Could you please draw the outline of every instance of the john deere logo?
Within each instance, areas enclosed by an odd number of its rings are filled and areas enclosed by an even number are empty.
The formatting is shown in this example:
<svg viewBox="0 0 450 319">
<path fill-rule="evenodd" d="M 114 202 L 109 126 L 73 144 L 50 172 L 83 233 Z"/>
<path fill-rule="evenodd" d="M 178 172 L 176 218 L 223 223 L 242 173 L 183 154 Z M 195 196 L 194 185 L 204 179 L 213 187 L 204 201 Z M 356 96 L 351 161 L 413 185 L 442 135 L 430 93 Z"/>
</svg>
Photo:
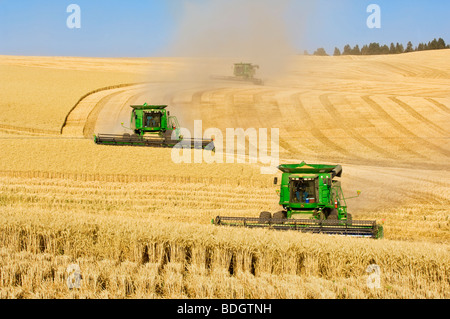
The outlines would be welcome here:
<svg viewBox="0 0 450 319">
<path fill-rule="evenodd" d="M 304 208 L 304 204 L 301 204 L 301 208 Z"/>
</svg>

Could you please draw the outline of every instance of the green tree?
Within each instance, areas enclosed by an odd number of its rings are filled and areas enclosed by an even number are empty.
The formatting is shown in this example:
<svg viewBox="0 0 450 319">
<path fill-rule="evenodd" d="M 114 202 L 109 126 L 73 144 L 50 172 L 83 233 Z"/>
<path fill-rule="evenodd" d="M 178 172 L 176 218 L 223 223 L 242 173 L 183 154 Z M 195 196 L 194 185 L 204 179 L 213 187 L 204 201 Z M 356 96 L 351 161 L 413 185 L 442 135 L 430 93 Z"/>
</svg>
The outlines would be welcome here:
<svg viewBox="0 0 450 319">
<path fill-rule="evenodd" d="M 429 46 L 430 51 L 431 50 L 435 50 L 438 49 L 438 42 L 435 37 L 431 42 Z"/>
<path fill-rule="evenodd" d="M 390 54 L 390 50 L 388 46 L 386 44 L 382 46 L 380 50 L 381 50 L 380 53 L 385 55 Z"/>
<path fill-rule="evenodd" d="M 346 46 L 345 44 L 342 55 L 349 55 L 351 54 L 351 50 L 352 50 L 350 45 L 347 44 Z"/>
<path fill-rule="evenodd" d="M 368 45 L 364 45 L 361 49 L 361 54 L 364 55 L 368 55 L 369 48 Z"/>
<path fill-rule="evenodd" d="M 438 49 L 444 49 L 446 48 L 446 44 L 444 40 L 445 39 L 439 38 L 437 42 L 437 45 Z"/>
<path fill-rule="evenodd" d="M 393 42 L 392 44 L 391 42 L 389 52 L 391 54 L 395 54 L 396 52 L 396 48 Z"/>
<path fill-rule="evenodd" d="M 425 49 L 425 44 L 423 43 L 419 43 L 417 49 L 417 51 L 424 51 Z"/>
<path fill-rule="evenodd" d="M 368 51 L 369 55 L 375 55 L 380 54 L 380 47 L 379 43 L 371 43 L 370 42 Z"/>
<path fill-rule="evenodd" d="M 318 48 L 314 53 L 314 55 L 319 56 L 328 56 L 328 54 L 326 52 L 324 48 Z"/>
<path fill-rule="evenodd" d="M 410 40 L 407 44 L 406 51 L 405 49 L 405 53 L 412 52 L 414 51 L 413 45 L 411 41 Z"/>
<path fill-rule="evenodd" d="M 351 54 L 354 55 L 361 55 L 361 51 L 360 50 L 359 45 L 355 45 L 355 47 L 351 50 Z"/>
<path fill-rule="evenodd" d="M 396 45 L 396 53 L 399 54 L 404 53 L 404 48 L 402 44 L 398 43 Z"/>
<path fill-rule="evenodd" d="M 332 55 L 336 56 L 340 56 L 341 54 L 341 52 L 339 48 L 335 47 L 334 52 L 334 54 Z"/>
</svg>

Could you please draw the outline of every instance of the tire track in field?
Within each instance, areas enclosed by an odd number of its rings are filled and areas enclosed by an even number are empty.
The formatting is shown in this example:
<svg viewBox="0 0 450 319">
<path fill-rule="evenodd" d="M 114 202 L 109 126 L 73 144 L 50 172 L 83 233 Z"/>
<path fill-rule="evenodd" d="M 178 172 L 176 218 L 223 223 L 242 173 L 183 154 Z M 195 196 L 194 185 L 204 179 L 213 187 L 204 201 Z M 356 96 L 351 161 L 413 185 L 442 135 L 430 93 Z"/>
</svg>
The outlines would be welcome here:
<svg viewBox="0 0 450 319">
<path fill-rule="evenodd" d="M 253 98 L 254 102 L 250 107 L 250 109 L 255 116 L 257 116 L 258 122 L 262 125 L 259 127 L 270 129 L 268 128 L 277 127 L 281 128 L 279 122 L 283 117 L 280 108 L 279 101 L 272 95 L 280 92 L 280 89 L 268 89 L 266 90 L 261 90 L 253 94 Z M 271 101 L 266 104 L 270 106 L 270 114 L 263 114 L 263 117 L 259 116 L 261 110 L 259 107 L 264 104 L 264 96 L 268 95 L 271 97 Z"/>
<path fill-rule="evenodd" d="M 146 92 L 145 88 L 139 88 L 134 88 L 128 89 L 119 93 L 119 95 L 113 97 L 102 106 L 100 112 L 97 116 L 96 120 L 95 131 L 94 133 L 100 133 L 121 134 L 130 130 L 125 127 L 119 124 L 122 122 L 129 124 L 129 116 L 124 112 L 126 106 L 130 106 L 129 102 L 136 97 Z"/>
<path fill-rule="evenodd" d="M 135 84 L 133 85 L 122 85 L 106 88 L 99 89 L 89 93 L 79 100 L 79 101 L 66 117 L 64 124 L 61 129 L 61 135 L 85 136 L 86 137 L 84 133 L 87 126 L 93 126 L 92 130 L 95 129 L 95 123 L 88 123 L 90 115 L 91 117 L 91 122 L 94 109 L 98 112 L 100 112 L 102 107 L 96 107 L 103 99 L 109 99 L 108 97 L 113 94 L 119 92 L 129 91 L 128 87 L 135 87 L 143 84 Z"/>
<path fill-rule="evenodd" d="M 419 113 L 406 103 L 400 100 L 396 97 L 389 97 L 390 100 L 397 104 L 401 107 L 413 117 L 425 124 L 435 131 L 446 136 L 449 134 L 449 133 L 433 122 Z"/>
<path fill-rule="evenodd" d="M 450 151 L 441 148 L 416 135 L 408 129 L 403 126 L 396 120 L 377 103 L 370 98 L 372 97 L 366 95 L 361 97 L 373 110 L 380 114 L 380 117 L 389 123 L 394 129 L 403 134 L 407 136 L 413 137 L 415 140 L 420 141 L 420 144 L 439 153 L 448 157 L 450 157 Z M 424 159 L 428 158 L 419 153 L 415 152 L 411 150 L 410 152 L 419 157 Z"/>
<path fill-rule="evenodd" d="M 126 92 L 126 90 L 122 90 L 108 95 L 100 100 L 94 107 L 90 112 L 88 116 L 85 124 L 83 130 L 83 134 L 85 138 L 90 138 L 95 132 L 95 130 L 99 115 L 102 110 L 107 103 L 117 96 L 125 92 Z"/>
<path fill-rule="evenodd" d="M 390 193 L 394 199 L 393 200 L 397 201 L 399 206 L 404 205 L 413 201 L 417 203 L 423 203 L 425 198 L 429 198 L 428 203 L 449 204 L 450 201 L 447 197 L 427 191 L 421 190 L 420 193 L 411 192 L 411 183 L 404 183 L 404 186 L 396 181 L 392 184 L 384 184 L 381 186 L 385 189 L 388 188 Z M 358 182 L 362 184 L 370 184 L 374 182 L 372 179 L 369 179 L 359 176 L 354 175 L 351 177 L 353 182 Z M 385 174 L 387 179 L 393 175 Z M 386 202 L 392 202 L 392 199 L 388 200 L 386 198 Z"/>
<path fill-rule="evenodd" d="M 427 173 L 422 173 L 414 168 L 406 171 L 405 173 L 396 172 L 391 169 L 386 170 L 382 170 L 382 168 L 372 166 L 371 171 L 375 173 L 376 172 L 379 178 L 383 180 L 382 184 L 386 183 L 383 181 L 390 181 L 384 187 L 391 188 L 399 193 L 400 197 L 408 197 L 417 201 L 422 202 L 426 201 L 430 203 L 438 201 L 441 204 L 450 204 L 450 199 L 446 193 L 434 189 L 437 187 L 445 188 L 447 184 L 444 182 L 442 183 L 428 179 L 422 178 L 423 175 L 427 176 Z M 435 171 L 431 176 L 438 176 Z"/>
<path fill-rule="evenodd" d="M 264 105 L 263 96 L 270 94 L 274 92 L 278 92 L 278 90 L 257 88 L 247 89 L 252 96 L 252 102 L 245 106 L 245 112 L 248 114 L 246 115 L 252 119 L 253 128 L 257 129 L 258 135 L 258 140 L 256 147 L 259 152 L 266 151 L 267 155 L 271 154 L 271 141 L 270 137 L 272 133 L 271 129 L 275 127 L 273 121 L 277 121 L 277 119 L 281 119 L 281 114 L 279 110 L 279 106 L 276 100 L 274 105 L 274 103 L 267 103 L 267 107 Z M 262 146 L 258 144 L 260 140 L 259 129 L 267 129 L 267 150 L 262 150 L 258 147 Z"/>
<path fill-rule="evenodd" d="M 399 173 L 389 172 L 388 176 L 394 176 L 406 179 L 410 179 L 413 182 L 419 183 L 422 182 L 434 185 L 435 186 L 444 187 L 448 187 L 446 188 L 450 189 L 450 183 L 447 183 L 445 178 L 441 181 L 438 181 L 429 179 L 422 177 L 422 174 L 420 177 L 416 175 L 413 176 L 409 174 L 403 174 Z M 383 171 L 378 170 L 379 174 L 383 173 Z M 376 170 L 378 169 L 372 169 L 372 170 Z"/>
<path fill-rule="evenodd" d="M 236 99 L 235 95 L 238 95 L 249 90 L 250 89 L 233 89 L 225 94 L 224 99 L 225 106 L 227 110 L 231 111 L 233 122 L 233 123 L 237 124 L 232 126 L 232 127 L 237 128 L 241 128 L 245 130 L 248 128 L 248 122 L 244 123 L 242 122 L 246 121 L 245 117 L 241 116 L 242 112 L 242 111 L 246 112 L 244 111 L 246 110 L 242 110 L 238 103 L 236 103 Z M 252 103 L 254 103 L 254 98 L 252 95 Z M 247 138 L 246 136 L 246 140 L 248 140 Z"/>
<path fill-rule="evenodd" d="M 418 153 L 405 145 L 406 144 L 403 143 L 399 144 L 392 144 L 395 148 L 397 148 L 403 152 L 403 154 L 412 154 L 418 157 L 419 158 L 428 159 L 428 158 L 423 156 L 422 154 Z M 379 137 L 387 144 L 391 145 L 391 140 L 389 137 L 383 136 L 383 134 L 380 134 Z M 369 119 L 366 120 L 370 121 Z"/>
<path fill-rule="evenodd" d="M 192 96 L 191 102 L 189 104 L 191 108 L 195 108 L 199 109 L 199 113 L 202 119 L 208 116 L 207 120 L 212 126 L 219 127 L 221 126 L 216 124 L 217 122 L 221 123 L 221 124 L 225 122 L 224 118 L 226 117 L 226 113 L 223 113 L 229 111 L 225 109 L 218 104 L 214 102 L 208 102 L 205 104 L 214 104 L 214 106 L 210 108 L 209 107 L 204 110 L 205 103 L 202 98 L 205 93 L 210 93 L 214 96 L 218 92 L 226 89 L 223 88 L 212 88 L 210 89 L 202 90 L 195 92 Z M 210 113 L 212 109 L 212 114 Z"/>
<path fill-rule="evenodd" d="M 300 94 L 292 94 L 291 99 L 294 104 L 300 111 L 302 116 L 305 120 L 305 122 L 311 123 L 311 128 L 310 130 L 312 135 L 322 144 L 328 149 L 334 150 L 349 158 L 360 160 L 365 160 L 357 155 L 353 154 L 346 149 L 342 147 L 334 142 L 329 138 L 319 129 L 320 125 L 311 117 L 309 113 L 304 106 L 300 99 Z"/>
<path fill-rule="evenodd" d="M 280 112 L 284 121 L 288 120 L 288 125 L 285 124 L 283 128 L 289 135 L 289 140 L 288 140 L 280 134 L 280 144 L 283 148 L 289 152 L 294 155 L 303 154 L 306 152 L 290 144 L 293 141 L 297 142 L 299 140 L 295 135 L 298 131 L 298 129 L 309 130 L 309 125 L 307 126 L 301 123 L 302 119 L 299 115 L 299 111 L 296 107 L 298 106 L 294 103 L 294 99 L 298 98 L 302 95 L 311 91 L 297 91 L 296 93 L 290 94 L 287 98 L 288 102 L 280 106 Z M 318 151 L 317 147 L 314 147 L 315 143 L 311 142 L 315 137 L 313 136 L 312 138 L 306 137 L 302 139 L 304 140 L 308 139 L 310 143 L 302 143 L 300 147 L 308 149 L 311 153 L 317 157 L 323 157 Z M 293 116 L 299 116 L 300 120 L 296 123 Z M 298 143 L 300 144 L 301 140 Z"/>
<path fill-rule="evenodd" d="M 302 130 L 302 126 L 299 120 L 297 123 L 295 120 L 298 115 L 298 110 L 295 109 L 295 104 L 291 101 L 292 94 L 287 91 L 285 91 L 288 101 L 283 100 L 280 102 L 280 98 L 278 94 L 278 99 L 276 99 L 276 105 L 278 109 L 279 118 L 282 124 L 278 123 L 280 130 L 279 143 L 282 148 L 292 155 L 298 156 L 300 154 L 304 155 L 306 149 L 313 154 L 317 155 L 317 150 L 310 146 L 310 143 L 304 143 L 296 138 L 296 133 L 298 133 L 298 130 Z M 298 92 L 298 90 L 295 94 L 301 95 L 309 91 Z M 287 133 L 282 135 L 281 131 L 285 131 Z M 300 146 L 291 145 L 292 142 Z M 274 91 L 279 93 L 279 89 Z"/>
<path fill-rule="evenodd" d="M 116 113 L 115 122 L 119 123 L 122 113 L 124 113 L 127 106 L 129 107 L 135 103 L 143 96 L 147 94 L 147 92 L 139 92 L 141 93 L 136 93 L 130 96 L 127 100 L 120 108 Z"/>
<path fill-rule="evenodd" d="M 388 62 L 376 61 L 378 62 L 374 62 L 374 64 L 378 64 L 380 67 L 380 69 L 389 69 L 395 74 L 396 74 L 408 77 L 413 77 L 417 75 L 417 72 L 412 71 L 410 66 L 406 66 L 400 63 L 393 64 L 393 63 Z"/>
<path fill-rule="evenodd" d="M 206 88 L 197 84 L 193 83 L 175 92 L 166 93 L 166 96 L 170 102 L 170 103 L 175 105 L 175 111 L 180 113 L 174 115 L 180 114 L 182 118 L 186 116 L 186 120 L 193 122 L 185 125 L 182 123 L 179 124 L 184 127 L 193 127 L 194 120 L 202 120 L 204 125 L 205 123 L 211 127 L 221 127 L 220 125 L 224 122 L 225 114 L 223 109 L 220 104 L 214 103 L 209 101 L 205 102 L 202 97 L 206 93 L 210 93 L 214 95 L 214 92 L 225 90 L 223 87 L 214 87 Z M 189 91 L 193 92 L 189 100 L 185 100 L 174 102 L 180 94 L 184 94 Z M 211 107 L 212 103 L 215 106 Z M 179 106 L 183 106 L 180 109 Z M 217 122 L 221 123 L 218 125 Z"/>
<path fill-rule="evenodd" d="M 282 130 L 286 131 L 290 136 L 291 134 L 287 129 L 279 124 L 283 119 L 283 115 L 280 109 L 280 104 L 278 100 L 274 96 L 273 98 L 274 102 L 272 102 L 274 107 L 273 114 L 275 111 L 277 115 L 276 119 L 279 121 L 277 123 L 271 122 L 275 119 L 272 117 L 268 118 L 267 113 L 262 122 L 260 116 L 258 116 L 258 120 L 261 124 L 260 128 L 261 127 L 269 129 L 269 128 L 276 127 L 281 131 Z M 267 94 L 279 93 L 281 91 L 278 89 L 273 89 L 269 90 L 265 90 L 254 94 L 254 104 L 252 108 L 256 117 L 260 112 L 258 109 L 258 104 L 261 105 L 263 104 L 263 96 Z M 290 145 L 285 134 L 279 133 L 279 146 L 292 155 L 297 155 L 302 153 L 300 150 Z"/>
<path fill-rule="evenodd" d="M 319 99 L 324 107 L 330 115 L 331 117 L 336 119 L 341 125 L 345 129 L 346 133 L 350 135 L 350 137 L 354 139 L 364 146 L 368 148 L 377 153 L 389 158 L 395 159 L 396 157 L 391 154 L 391 153 L 369 141 L 369 140 L 363 137 L 352 129 L 352 125 L 343 117 L 341 115 L 338 110 L 334 107 L 329 98 L 330 94 L 324 94 L 319 97 Z"/>
<path fill-rule="evenodd" d="M 167 83 L 167 84 L 155 86 L 146 89 L 145 95 L 147 93 L 152 102 L 149 104 L 156 104 L 167 105 L 171 116 L 176 116 L 181 127 L 193 129 L 194 120 L 198 119 L 195 114 L 196 112 L 200 113 L 202 108 L 200 103 L 203 93 L 208 91 L 201 87 L 196 83 Z M 201 89 L 204 91 L 195 91 L 191 96 L 185 92 Z M 185 100 L 186 99 L 179 100 L 180 95 L 184 96 L 185 94 L 187 99 L 191 99 L 191 101 Z"/>
<path fill-rule="evenodd" d="M 78 101 L 67 114 L 63 123 L 60 130 L 60 134 L 64 134 L 64 130 L 67 126 L 71 126 L 75 123 L 79 124 L 79 122 L 86 119 L 80 119 L 84 113 L 83 109 L 85 109 L 84 104 L 91 99 L 97 94 L 103 95 L 109 91 L 121 88 L 128 87 L 144 84 L 148 82 L 144 82 L 142 83 L 138 83 L 122 84 L 111 86 L 100 88 L 89 92 L 81 97 Z M 77 111 L 80 111 L 82 108 L 81 114 L 77 114 Z"/>
<path fill-rule="evenodd" d="M 258 125 L 253 125 L 254 129 L 265 128 L 269 129 L 272 125 L 272 121 L 268 120 L 268 115 L 272 116 L 272 110 L 269 110 L 264 107 L 261 107 L 263 103 L 263 99 L 262 96 L 268 93 L 272 92 L 272 90 L 264 90 L 252 88 L 250 89 L 246 89 L 240 90 L 238 94 L 244 94 L 248 92 L 249 97 L 251 95 L 250 102 L 244 106 L 244 110 L 249 118 L 250 117 L 253 123 L 258 123 Z M 236 108 L 240 109 L 240 103 L 236 103 L 236 98 L 234 95 L 234 100 L 233 104 Z"/>
<path fill-rule="evenodd" d="M 432 98 L 425 98 L 427 101 L 433 104 L 442 110 L 448 113 L 450 113 L 450 108 L 449 108 L 445 105 L 439 102 Z"/>
<path fill-rule="evenodd" d="M 218 88 L 200 91 L 193 94 L 192 99 L 191 105 L 202 110 L 205 103 L 203 100 L 203 95 L 208 92 L 212 94 L 213 97 L 216 97 L 220 95 L 224 96 L 216 99 L 221 101 L 219 102 L 214 102 L 213 113 L 210 119 L 211 124 L 219 128 L 237 128 L 239 127 L 244 128 L 247 126 L 240 126 L 241 121 L 240 121 L 243 117 L 238 114 L 236 109 L 239 108 L 234 104 L 235 99 L 234 96 L 240 92 L 248 90 L 249 89 L 241 89 L 226 87 L 227 88 L 221 87 L 223 88 Z"/>
<path fill-rule="evenodd" d="M 358 174 L 348 174 L 352 182 L 358 182 L 363 185 L 372 185 L 374 182 L 380 185 L 382 190 L 387 191 L 388 189 L 391 196 L 400 204 L 404 204 L 409 202 L 408 198 L 417 202 L 424 202 L 424 198 L 432 199 L 428 202 L 439 202 L 439 204 L 445 203 L 446 204 L 450 203 L 450 199 L 444 195 L 434 193 L 431 191 L 421 189 L 420 192 L 410 191 L 422 187 L 420 180 L 410 176 L 412 171 L 413 173 L 415 169 L 411 169 L 408 174 L 402 174 L 394 173 L 390 170 L 388 171 L 384 171 L 380 168 L 371 166 L 370 169 L 371 174 L 377 172 L 377 177 L 382 179 L 382 182 L 375 180 L 371 177 L 364 177 L 364 175 Z M 409 182 L 405 182 L 405 178 L 410 180 Z"/>
<path fill-rule="evenodd" d="M 227 125 L 227 127 L 236 129 L 240 128 L 245 131 L 248 129 L 255 129 L 258 135 L 258 128 L 264 128 L 258 113 L 252 115 L 250 123 L 248 120 L 248 114 L 256 107 L 255 98 L 255 88 L 242 88 L 238 89 L 234 88 L 228 88 L 224 93 L 223 100 L 223 104 L 227 113 L 226 119 L 229 120 L 231 125 Z M 256 158 L 258 157 L 259 145 L 257 139 L 256 145 L 252 144 L 247 134 L 245 137 L 245 145 L 240 145 L 243 146 L 246 154 L 250 155 L 250 146 L 255 147 L 257 154 L 255 154 Z M 244 100 L 244 102 L 239 101 L 239 98 Z M 247 116 L 242 116 L 243 111 Z M 270 148 L 270 143 L 266 146 Z M 239 150 L 239 145 L 237 145 L 238 149 L 234 151 Z"/>
<path fill-rule="evenodd" d="M 37 129 L 22 127 L 11 125 L 4 124 L 0 124 L 0 132 L 3 132 L 7 134 L 15 135 L 19 135 L 44 136 L 58 135 L 61 133 L 58 131 L 47 130 L 41 129 Z"/>
</svg>

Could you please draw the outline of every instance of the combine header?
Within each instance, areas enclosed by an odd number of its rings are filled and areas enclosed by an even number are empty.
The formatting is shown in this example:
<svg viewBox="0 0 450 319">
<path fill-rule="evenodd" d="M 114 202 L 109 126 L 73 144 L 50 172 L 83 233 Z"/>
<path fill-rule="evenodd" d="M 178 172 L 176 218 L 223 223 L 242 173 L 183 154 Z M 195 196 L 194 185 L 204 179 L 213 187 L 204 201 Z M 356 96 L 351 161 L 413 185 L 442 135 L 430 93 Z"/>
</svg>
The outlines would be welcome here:
<svg viewBox="0 0 450 319">
<path fill-rule="evenodd" d="M 211 150 L 215 149 L 213 140 L 207 140 L 185 139 L 180 134 L 180 127 L 177 118 L 166 111 L 167 105 L 132 105 L 131 120 L 131 128 L 126 128 L 133 132 L 133 134 L 126 133 L 122 135 L 106 134 L 100 134 L 94 135 L 94 141 L 98 144 L 110 145 L 131 146 L 162 147 L 173 147 L 177 146 Z"/>
<path fill-rule="evenodd" d="M 267 228 L 279 230 L 293 230 L 314 233 L 344 235 L 362 237 L 383 238 L 383 227 L 374 221 L 352 220 L 351 214 L 347 213 L 347 205 L 342 190 L 340 181 L 334 179 L 341 176 L 343 168 L 339 165 L 335 166 L 327 165 L 307 164 L 303 161 L 301 164 L 287 165 L 280 165 L 279 169 L 283 172 L 280 190 L 276 192 L 280 195 L 279 203 L 284 209 L 273 214 L 269 212 L 262 212 L 258 218 L 234 217 L 223 217 L 219 216 L 211 222 L 216 225 L 237 226 L 253 228 Z M 276 177 L 273 184 L 279 184 Z M 360 193 L 358 190 L 358 195 L 352 198 L 358 197 Z"/>
<path fill-rule="evenodd" d="M 264 84 L 262 79 L 259 79 L 255 78 L 256 69 L 260 69 L 258 65 L 254 65 L 250 63 L 238 63 L 234 64 L 234 76 L 211 76 L 211 79 L 219 80 L 242 81 L 246 82 L 250 82 L 257 85 L 262 85 Z"/>
</svg>

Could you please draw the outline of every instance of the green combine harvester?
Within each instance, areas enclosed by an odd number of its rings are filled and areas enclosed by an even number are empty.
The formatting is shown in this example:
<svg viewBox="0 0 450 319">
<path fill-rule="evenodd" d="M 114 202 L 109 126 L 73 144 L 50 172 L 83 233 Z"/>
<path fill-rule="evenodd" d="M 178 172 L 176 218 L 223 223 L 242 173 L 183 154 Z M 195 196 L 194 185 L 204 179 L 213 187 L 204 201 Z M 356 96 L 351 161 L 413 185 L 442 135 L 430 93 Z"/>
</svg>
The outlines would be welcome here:
<svg viewBox="0 0 450 319">
<path fill-rule="evenodd" d="M 305 232 L 362 237 L 383 238 L 383 226 L 378 224 L 374 221 L 353 220 L 351 215 L 347 211 L 346 199 L 343 194 L 340 181 L 334 179 L 342 175 L 342 166 L 307 164 L 303 161 L 301 164 L 287 165 L 280 165 L 279 168 L 282 172 L 281 185 L 279 192 L 279 203 L 283 210 L 272 214 L 268 212 L 261 212 L 259 218 L 233 217 L 217 217 L 211 222 L 216 225 L 237 226 L 253 228 L 269 228 L 279 230 L 293 230 Z M 274 184 L 278 184 L 278 179 L 274 178 Z M 357 196 L 351 198 L 359 197 L 360 193 L 358 190 Z"/>
<path fill-rule="evenodd" d="M 162 147 L 178 147 L 204 149 L 213 151 L 215 149 L 213 140 L 195 139 L 185 139 L 180 133 L 180 126 L 175 116 L 170 116 L 170 112 L 166 111 L 167 105 L 151 105 L 146 104 L 142 105 L 131 105 L 132 110 L 130 123 L 132 127 L 128 128 L 133 134 L 126 133 L 121 135 L 107 134 L 100 134 L 94 135 L 94 141 L 98 144 L 108 145 L 131 146 Z"/>
<path fill-rule="evenodd" d="M 260 66 L 249 63 L 238 63 L 234 64 L 234 76 L 211 76 L 212 79 L 221 80 L 239 81 L 250 82 L 257 85 L 263 85 L 264 83 L 262 79 L 255 78 L 256 69 L 259 69 L 259 67 Z"/>
</svg>

